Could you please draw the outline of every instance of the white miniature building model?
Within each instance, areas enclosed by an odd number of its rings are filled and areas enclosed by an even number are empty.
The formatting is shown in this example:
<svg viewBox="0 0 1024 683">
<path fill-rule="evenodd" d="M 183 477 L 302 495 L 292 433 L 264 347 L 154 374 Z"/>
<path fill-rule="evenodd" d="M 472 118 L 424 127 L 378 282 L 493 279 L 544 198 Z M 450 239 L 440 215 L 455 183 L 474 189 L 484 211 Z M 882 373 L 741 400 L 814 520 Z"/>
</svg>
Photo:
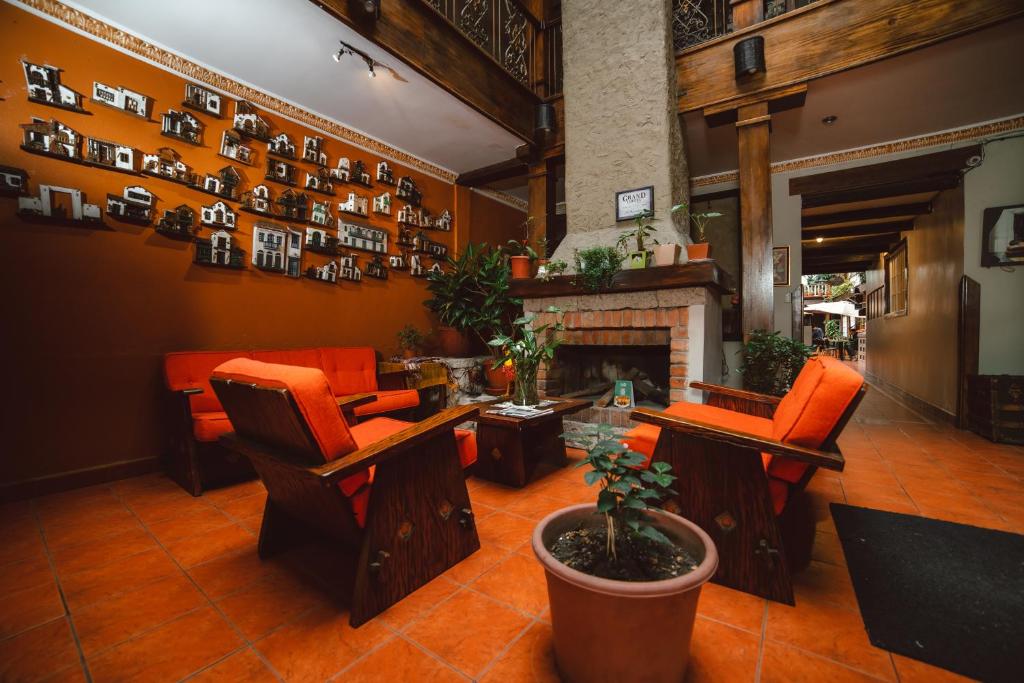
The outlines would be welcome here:
<svg viewBox="0 0 1024 683">
<path fill-rule="evenodd" d="M 445 209 L 438 217 L 433 220 L 433 225 L 434 229 L 444 231 L 450 232 L 452 228 L 452 217 L 449 210 Z"/>
<path fill-rule="evenodd" d="M 121 196 L 108 194 L 107 199 L 107 214 L 123 221 L 146 224 L 150 224 L 153 201 L 153 196 L 146 188 L 137 185 L 125 187 Z"/>
<path fill-rule="evenodd" d="M 220 95 L 200 86 L 187 82 L 185 99 L 183 105 L 220 118 L 222 115 L 222 101 Z"/>
<path fill-rule="evenodd" d="M 0 196 L 17 196 L 21 194 L 25 191 L 28 178 L 27 173 L 22 169 L 14 167 L 0 165 Z"/>
<path fill-rule="evenodd" d="M 164 147 L 159 149 L 154 154 L 147 154 L 143 156 L 143 171 L 149 174 L 189 183 L 192 175 L 187 165 L 182 162 L 176 151 L 171 148 Z"/>
<path fill-rule="evenodd" d="M 382 194 L 373 198 L 373 212 L 386 215 L 391 215 L 392 198 L 389 192 L 385 192 Z"/>
<path fill-rule="evenodd" d="M 336 168 L 330 169 L 331 177 L 346 182 L 350 180 L 351 165 L 350 160 L 346 157 L 340 157 Z"/>
<path fill-rule="evenodd" d="M 389 184 L 394 184 L 393 172 L 387 162 L 382 160 L 383 161 L 378 162 L 376 169 L 376 178 L 378 182 Z"/>
<path fill-rule="evenodd" d="M 148 98 L 141 94 L 122 87 L 112 87 L 99 82 L 93 82 L 93 88 L 92 99 L 103 104 L 140 117 L 145 119 L 147 115 Z"/>
<path fill-rule="evenodd" d="M 410 257 L 410 275 L 417 276 L 423 276 L 423 269 L 421 263 L 421 259 L 420 255 L 416 254 L 412 254 Z"/>
<path fill-rule="evenodd" d="M 86 154 L 86 160 L 96 164 L 131 171 L 135 171 L 135 149 L 131 147 L 112 142 L 87 137 Z"/>
<path fill-rule="evenodd" d="M 80 139 L 78 133 L 69 127 L 53 119 L 49 121 L 34 117 L 30 124 L 22 124 L 23 134 L 23 147 L 53 155 L 75 159 L 80 159 Z"/>
<path fill-rule="evenodd" d="M 327 166 L 327 155 L 322 151 L 323 143 L 323 139 L 317 136 L 304 136 L 304 143 L 303 160 L 322 166 Z"/>
<path fill-rule="evenodd" d="M 26 61 L 22 61 L 25 76 L 29 99 L 43 103 L 74 110 L 81 110 L 81 95 L 60 82 L 60 69 L 49 65 L 38 65 Z"/>
<path fill-rule="evenodd" d="M 267 121 L 260 117 L 255 106 L 245 100 L 236 102 L 235 112 L 233 120 L 233 127 L 244 135 L 262 140 L 268 140 L 270 132 L 270 127 Z"/>
<path fill-rule="evenodd" d="M 201 216 L 200 221 L 203 225 L 231 230 L 236 228 L 237 215 L 232 208 L 222 201 L 218 201 L 211 205 L 205 205 L 201 206 Z"/>
<path fill-rule="evenodd" d="M 356 255 L 341 256 L 340 263 L 340 268 L 339 277 L 343 279 L 360 282 L 362 275 L 361 270 L 356 264 Z"/>
<path fill-rule="evenodd" d="M 329 235 L 327 231 L 321 228 L 307 227 L 305 237 L 305 246 L 315 251 L 333 248 L 333 243 L 338 240 Z"/>
<path fill-rule="evenodd" d="M 368 201 L 366 197 L 360 196 L 353 192 L 349 193 L 347 201 L 338 204 L 338 210 L 344 212 L 352 213 L 364 216 L 368 215 L 367 208 Z"/>
<path fill-rule="evenodd" d="M 58 220 L 67 219 L 76 222 L 98 222 L 101 218 L 100 208 L 96 205 L 83 202 L 83 195 L 81 190 L 49 185 L 39 185 L 39 197 L 18 197 L 18 213 L 27 216 L 36 216 Z M 54 194 L 66 194 L 69 198 L 69 205 L 62 204 L 57 207 L 53 207 L 53 198 Z M 66 214 L 66 206 L 70 208 L 70 216 Z"/>
<path fill-rule="evenodd" d="M 312 279 L 319 280 L 332 283 L 336 283 L 338 275 L 338 263 L 332 260 L 324 265 L 310 268 L 307 272 Z"/>
<path fill-rule="evenodd" d="M 314 200 L 312 204 L 312 208 L 309 220 L 313 223 L 320 225 L 328 225 L 333 223 L 334 219 L 330 212 L 330 207 L 329 202 L 319 202 Z"/>
<path fill-rule="evenodd" d="M 242 200 L 243 207 L 257 212 L 272 213 L 272 204 L 268 187 L 265 185 L 261 184 L 254 187 L 248 192 L 244 193 Z"/>
<path fill-rule="evenodd" d="M 230 234 L 223 230 L 212 233 L 210 237 L 211 255 L 211 263 L 221 265 L 227 265 L 231 262 L 232 238 Z"/>
<path fill-rule="evenodd" d="M 311 173 L 307 171 L 305 183 L 305 189 L 333 194 L 333 186 L 330 181 L 329 176 L 326 172 L 322 174 L 318 172 Z"/>
<path fill-rule="evenodd" d="M 186 112 L 179 112 L 172 109 L 165 113 L 161 114 L 161 134 L 173 137 L 198 145 L 200 142 L 203 125 L 197 118 Z"/>
<path fill-rule="evenodd" d="M 301 261 L 301 236 L 298 231 L 267 223 L 256 222 L 253 232 L 253 251 L 252 262 L 257 268 L 282 272 L 292 277 L 299 277 Z"/>
<path fill-rule="evenodd" d="M 389 267 L 395 269 L 404 270 L 406 267 L 406 261 L 404 255 L 391 255 L 388 257 Z"/>
<path fill-rule="evenodd" d="M 268 152 L 274 154 L 294 159 L 296 155 L 295 145 L 291 140 L 287 133 L 282 132 L 268 140 Z"/>
<path fill-rule="evenodd" d="M 241 136 L 232 129 L 223 130 L 220 150 L 220 154 L 225 157 L 236 160 L 242 163 L 251 164 L 253 157 L 253 153 L 251 148 L 243 144 Z"/>
<path fill-rule="evenodd" d="M 421 227 L 423 224 L 420 210 L 408 205 L 404 205 L 399 211 L 397 217 L 398 222 L 401 223 L 412 226 Z"/>
<path fill-rule="evenodd" d="M 384 230 L 350 223 L 342 223 L 339 227 L 339 239 L 341 246 L 379 253 L 387 253 L 388 232 Z"/>
</svg>

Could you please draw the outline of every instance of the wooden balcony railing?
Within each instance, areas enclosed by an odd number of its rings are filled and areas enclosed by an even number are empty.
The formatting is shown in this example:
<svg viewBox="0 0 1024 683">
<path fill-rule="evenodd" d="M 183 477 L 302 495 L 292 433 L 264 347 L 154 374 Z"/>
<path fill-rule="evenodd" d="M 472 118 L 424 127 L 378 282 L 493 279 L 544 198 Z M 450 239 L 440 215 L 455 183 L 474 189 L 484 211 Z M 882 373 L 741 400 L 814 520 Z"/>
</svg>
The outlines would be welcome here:
<svg viewBox="0 0 1024 683">
<path fill-rule="evenodd" d="M 677 52 L 733 31 L 730 0 L 673 0 L 673 36 L 675 48 Z M 810 4 L 817 0 L 763 0 L 763 20 L 772 19 L 793 10 Z"/>
</svg>

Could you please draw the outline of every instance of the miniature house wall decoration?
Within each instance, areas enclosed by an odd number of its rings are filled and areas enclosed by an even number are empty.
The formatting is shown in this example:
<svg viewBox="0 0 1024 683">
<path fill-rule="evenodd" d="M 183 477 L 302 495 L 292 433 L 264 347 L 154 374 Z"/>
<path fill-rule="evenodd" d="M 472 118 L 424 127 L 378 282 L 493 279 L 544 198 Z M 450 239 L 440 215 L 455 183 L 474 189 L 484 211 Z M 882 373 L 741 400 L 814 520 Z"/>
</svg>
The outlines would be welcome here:
<svg viewBox="0 0 1024 683">
<path fill-rule="evenodd" d="M 350 180 L 351 170 L 350 160 L 346 157 L 341 157 L 338 161 L 337 166 L 330 171 L 332 177 L 340 181 L 347 182 Z"/>
<path fill-rule="evenodd" d="M 358 256 L 352 254 L 341 257 L 338 278 L 358 282 L 362 280 L 362 273 L 356 262 Z"/>
<path fill-rule="evenodd" d="M 425 275 L 421 261 L 421 256 L 417 254 L 411 254 L 409 261 L 410 264 L 409 269 L 410 275 L 417 277 L 424 277 Z"/>
<path fill-rule="evenodd" d="M 135 172 L 135 152 L 134 148 L 116 143 L 95 138 L 87 138 L 85 160 L 93 164 L 131 172 Z"/>
<path fill-rule="evenodd" d="M 234 241 L 231 234 L 224 230 L 220 230 L 211 234 L 207 240 L 195 239 L 195 249 L 194 264 L 214 266 L 235 269 L 241 269 L 245 268 L 244 259 L 244 252 L 233 244 Z"/>
<path fill-rule="evenodd" d="M 82 95 L 62 84 L 60 75 L 61 69 L 48 65 L 40 65 L 22 60 L 29 100 L 37 103 L 78 112 L 84 112 L 81 103 Z"/>
<path fill-rule="evenodd" d="M 378 255 L 374 255 L 371 261 L 366 265 L 365 274 L 369 277 L 377 279 L 386 280 L 388 276 L 388 269 L 385 265 L 382 256 Z"/>
<path fill-rule="evenodd" d="M 321 228 L 307 227 L 306 231 L 304 244 L 306 248 L 317 253 L 333 254 L 337 253 L 338 238 L 331 235 L 325 230 Z"/>
<path fill-rule="evenodd" d="M 390 185 L 394 185 L 394 179 L 393 172 L 387 162 L 382 160 L 383 161 L 378 162 L 376 169 L 376 178 L 377 182 Z"/>
<path fill-rule="evenodd" d="M 144 187 L 136 185 L 125 187 L 122 195 L 107 194 L 107 215 L 123 222 L 144 225 L 150 225 L 152 219 L 153 195 Z"/>
<path fill-rule="evenodd" d="M 39 185 L 39 196 L 35 197 L 18 196 L 18 208 L 17 213 L 21 218 L 33 222 L 87 226 L 101 224 L 101 212 L 97 205 L 85 203 L 82 191 L 78 189 L 47 185 Z M 54 204 L 55 195 L 67 195 L 67 201 Z"/>
<path fill-rule="evenodd" d="M 194 116 L 190 113 L 177 111 L 172 109 L 161 115 L 161 135 L 173 138 L 195 145 L 202 145 L 203 124 Z"/>
<path fill-rule="evenodd" d="M 224 157 L 235 160 L 244 164 L 250 165 L 253 160 L 253 150 L 249 147 L 243 144 L 242 138 L 237 132 L 232 129 L 225 129 L 222 134 L 221 144 L 219 154 Z"/>
<path fill-rule="evenodd" d="M 347 200 L 338 204 L 338 210 L 341 212 L 363 216 L 367 216 L 367 198 L 354 193 L 349 193 Z"/>
<path fill-rule="evenodd" d="M 159 233 L 173 239 L 192 239 L 197 231 L 195 224 L 195 211 L 186 205 L 180 205 L 172 210 L 165 210 L 155 229 Z"/>
<path fill-rule="evenodd" d="M 449 210 L 445 209 L 440 215 L 433 220 L 432 227 L 436 230 L 450 232 L 452 229 L 452 216 Z"/>
<path fill-rule="evenodd" d="M 245 100 L 236 102 L 233 123 L 233 128 L 244 136 L 266 142 L 270 140 L 270 124 L 260 116 L 255 106 Z"/>
<path fill-rule="evenodd" d="M 390 192 L 384 192 L 384 193 L 373 198 L 373 212 L 384 215 L 391 215 L 391 210 L 392 200 Z"/>
<path fill-rule="evenodd" d="M 301 262 L 301 236 L 297 231 L 265 222 L 257 222 L 253 229 L 253 251 L 252 262 L 258 269 L 284 273 L 291 277 L 299 277 Z"/>
<path fill-rule="evenodd" d="M 271 216 L 273 215 L 273 209 L 272 198 L 269 189 L 266 185 L 261 184 L 256 186 L 247 192 L 243 193 L 240 201 L 242 210 L 254 213 Z"/>
<path fill-rule="evenodd" d="M 305 222 L 306 218 L 308 197 L 304 193 L 298 192 L 289 188 L 283 192 L 276 202 L 280 208 L 279 215 L 284 218 L 291 220 L 301 221 Z"/>
<path fill-rule="evenodd" d="M 388 232 L 384 230 L 351 223 L 342 223 L 339 228 L 339 242 L 342 247 L 380 253 L 387 253 Z"/>
<path fill-rule="evenodd" d="M 422 198 L 422 194 L 416 186 L 415 182 L 410 176 L 404 176 L 399 179 L 396 193 L 397 197 L 407 201 L 414 205 L 418 206 L 421 202 Z"/>
<path fill-rule="evenodd" d="M 350 174 L 349 181 L 371 187 L 371 179 L 370 174 L 367 172 L 365 164 L 360 160 L 358 160 L 353 163 Z"/>
<path fill-rule="evenodd" d="M 93 82 L 92 100 L 99 103 L 139 117 L 146 120 L 148 116 L 148 97 L 123 87 L 114 87 L 98 82 Z"/>
<path fill-rule="evenodd" d="M 313 200 L 309 222 L 318 225 L 332 225 L 334 222 L 334 218 L 330 211 L 330 205 L 327 201 L 321 202 Z"/>
<path fill-rule="evenodd" d="M 398 255 L 390 255 L 388 258 L 389 268 L 399 270 L 404 270 L 408 267 L 406 257 L 403 253 Z"/>
<path fill-rule="evenodd" d="M 324 167 L 319 167 L 314 173 L 306 172 L 305 189 L 325 194 L 334 195 L 333 186 L 330 180 L 330 172 Z"/>
<path fill-rule="evenodd" d="M 296 159 L 296 148 L 290 137 L 285 132 L 281 132 L 268 140 L 267 145 L 269 154 L 280 156 L 290 159 Z"/>
<path fill-rule="evenodd" d="M 319 281 L 333 284 L 336 283 L 338 275 L 338 263 L 332 260 L 321 266 L 311 266 L 306 269 L 306 277 Z"/>
<path fill-rule="evenodd" d="M 218 171 L 216 175 L 212 174 L 207 174 L 203 181 L 202 189 L 207 193 L 235 201 L 237 196 L 237 189 L 241 182 L 241 178 L 236 169 L 231 166 L 226 166 Z"/>
<path fill-rule="evenodd" d="M 22 149 L 30 152 L 76 160 L 81 160 L 80 140 L 78 133 L 69 127 L 55 120 L 46 121 L 42 119 L 33 117 L 32 122 L 28 124 L 20 124 L 23 131 L 23 140 Z"/>
<path fill-rule="evenodd" d="M 267 159 L 265 179 L 278 183 L 295 186 L 297 171 L 296 167 L 284 161 L 267 157 Z"/>
<path fill-rule="evenodd" d="M 303 160 L 322 166 L 327 166 L 327 156 L 323 151 L 323 138 L 316 136 L 304 136 L 303 155 Z"/>
<path fill-rule="evenodd" d="M 222 118 L 222 100 L 220 95 L 201 86 L 191 83 L 187 83 L 185 87 L 185 98 L 181 105 L 218 118 Z"/>
<path fill-rule="evenodd" d="M 397 217 L 397 221 L 402 224 L 417 227 L 422 227 L 421 212 L 410 205 L 404 205 L 399 211 Z"/>
<path fill-rule="evenodd" d="M 6 196 L 10 197 L 23 195 L 27 190 L 28 173 L 22 169 L 10 166 L 0 165 L 0 196 Z"/>
<path fill-rule="evenodd" d="M 416 244 L 414 242 L 414 238 L 411 229 L 400 225 L 398 230 L 398 234 L 396 244 L 401 247 L 412 248 L 416 248 Z"/>
<path fill-rule="evenodd" d="M 218 201 L 210 205 L 202 205 L 200 211 L 200 221 L 203 225 L 215 228 L 230 230 L 236 229 L 237 215 L 224 201 Z"/>
<path fill-rule="evenodd" d="M 173 149 L 168 147 L 158 148 L 156 153 L 143 155 L 142 166 L 142 172 L 146 174 L 180 183 L 191 185 L 195 184 L 195 175 L 187 165 L 181 161 L 180 155 Z"/>
</svg>

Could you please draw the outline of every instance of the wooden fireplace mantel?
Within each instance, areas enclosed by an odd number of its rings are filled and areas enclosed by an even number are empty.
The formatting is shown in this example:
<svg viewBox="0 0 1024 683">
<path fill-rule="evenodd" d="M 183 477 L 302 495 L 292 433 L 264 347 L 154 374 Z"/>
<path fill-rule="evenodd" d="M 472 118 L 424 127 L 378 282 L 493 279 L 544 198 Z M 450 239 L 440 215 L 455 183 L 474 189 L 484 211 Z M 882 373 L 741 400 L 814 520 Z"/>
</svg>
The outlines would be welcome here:
<svg viewBox="0 0 1024 683">
<path fill-rule="evenodd" d="M 711 260 L 679 265 L 623 270 L 616 274 L 611 287 L 593 293 L 584 291 L 581 285 L 576 284 L 576 275 L 555 276 L 546 281 L 534 278 L 511 280 L 509 292 L 511 296 L 524 299 L 585 294 L 599 294 L 696 287 L 705 287 L 724 295 L 735 292 L 733 278 L 719 267 L 715 261 Z"/>
</svg>

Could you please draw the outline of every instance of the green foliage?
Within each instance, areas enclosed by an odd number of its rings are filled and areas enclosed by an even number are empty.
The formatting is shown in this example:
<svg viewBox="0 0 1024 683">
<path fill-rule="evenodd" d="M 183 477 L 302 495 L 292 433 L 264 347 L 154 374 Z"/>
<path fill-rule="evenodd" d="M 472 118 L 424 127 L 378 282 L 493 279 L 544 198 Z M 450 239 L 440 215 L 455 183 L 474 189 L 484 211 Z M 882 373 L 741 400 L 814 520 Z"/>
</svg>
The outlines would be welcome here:
<svg viewBox="0 0 1024 683">
<path fill-rule="evenodd" d="M 739 371 L 743 374 L 745 387 L 755 392 L 781 396 L 788 392 L 794 380 L 811 354 L 813 349 L 796 340 L 781 336 L 778 331 L 755 330 L 741 351 L 742 355 L 742 364 Z"/>
<path fill-rule="evenodd" d="M 695 226 L 696 238 L 698 242 L 702 242 L 706 241 L 706 225 L 713 219 L 722 216 L 721 212 L 711 211 L 692 213 L 689 210 L 689 206 L 686 202 L 673 206 L 671 210 L 673 214 L 681 211 L 686 212 L 689 221 Z"/>
<path fill-rule="evenodd" d="M 828 301 L 841 301 L 849 299 L 853 294 L 855 289 L 855 285 L 852 278 L 846 276 L 840 284 L 833 285 L 830 290 Z"/>
<path fill-rule="evenodd" d="M 441 324 L 463 331 L 473 331 L 485 344 L 490 335 L 507 325 L 522 302 L 509 296 L 510 269 L 503 254 L 484 243 L 477 245 L 469 244 L 463 253 L 456 258 L 449 257 L 446 262 L 447 267 L 441 272 L 432 271 L 428 275 L 428 290 L 433 296 L 423 303 L 439 317 Z"/>
<path fill-rule="evenodd" d="M 628 244 L 630 240 L 635 240 L 636 247 L 634 251 L 638 252 L 642 252 L 646 251 L 646 242 L 649 241 L 654 244 L 659 244 L 658 240 L 650 237 L 654 231 L 651 221 L 654 217 L 654 211 L 645 210 L 634 218 L 636 225 L 634 229 L 621 233 L 617 241 L 617 246 L 621 249 L 628 250 Z"/>
<path fill-rule="evenodd" d="M 508 256 L 528 256 L 531 262 L 535 261 L 538 257 L 537 252 L 530 246 L 526 240 L 509 240 L 501 250 Z"/>
<path fill-rule="evenodd" d="M 657 503 L 665 497 L 676 493 L 670 488 L 676 477 L 671 474 L 671 466 L 663 462 L 653 462 L 647 470 L 639 469 L 647 458 L 642 454 L 628 449 L 615 436 L 613 428 L 609 424 L 588 425 L 584 432 L 562 435 L 585 444 L 588 456 L 577 465 L 591 467 L 583 476 L 587 485 L 600 484 L 597 502 L 597 512 L 605 515 L 607 527 L 607 552 L 609 559 L 616 560 L 616 536 L 623 534 L 650 539 L 665 544 L 673 543 L 663 533 L 649 523 L 646 511 L 657 509 Z"/>
<path fill-rule="evenodd" d="M 826 339 L 835 340 L 842 338 L 840 322 L 834 319 L 826 320 L 824 332 Z"/>
<path fill-rule="evenodd" d="M 542 362 L 546 367 L 552 361 L 556 350 L 562 341 L 559 333 L 565 330 L 560 309 L 552 306 L 545 311 L 555 314 L 555 322 L 537 326 L 533 324 L 537 317 L 533 312 L 518 318 L 512 322 L 512 330 L 509 335 L 496 330 L 494 338 L 486 342 L 495 351 L 495 355 L 502 354 L 500 364 L 510 359 L 517 374 L 523 369 L 536 369 Z"/>
<path fill-rule="evenodd" d="M 397 334 L 399 349 L 415 351 L 423 347 L 424 336 L 420 331 L 411 324 L 406 324 Z"/>
<path fill-rule="evenodd" d="M 613 278 L 619 272 L 624 255 L 614 247 L 593 247 L 580 251 L 576 251 L 574 255 L 575 265 L 578 280 L 586 291 L 593 292 L 610 287 Z"/>
<path fill-rule="evenodd" d="M 544 273 L 541 277 L 542 280 L 549 280 L 554 277 L 563 273 L 568 268 L 568 264 L 563 260 L 555 260 L 543 266 L 544 268 Z"/>
</svg>

